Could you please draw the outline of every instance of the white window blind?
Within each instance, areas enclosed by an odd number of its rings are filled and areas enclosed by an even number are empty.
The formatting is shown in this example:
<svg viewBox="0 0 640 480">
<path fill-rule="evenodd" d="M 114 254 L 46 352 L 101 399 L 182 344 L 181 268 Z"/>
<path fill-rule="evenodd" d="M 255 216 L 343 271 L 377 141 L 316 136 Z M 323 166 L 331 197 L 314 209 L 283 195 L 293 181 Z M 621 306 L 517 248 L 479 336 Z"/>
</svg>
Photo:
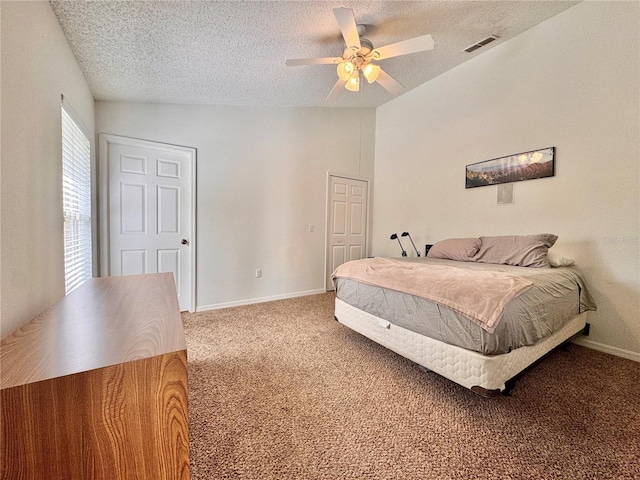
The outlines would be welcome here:
<svg viewBox="0 0 640 480">
<path fill-rule="evenodd" d="M 63 104 L 62 111 L 62 143 L 63 179 L 64 245 L 65 289 L 67 295 L 87 280 L 92 277 L 91 203 L 91 182 L 90 141 Z"/>
</svg>

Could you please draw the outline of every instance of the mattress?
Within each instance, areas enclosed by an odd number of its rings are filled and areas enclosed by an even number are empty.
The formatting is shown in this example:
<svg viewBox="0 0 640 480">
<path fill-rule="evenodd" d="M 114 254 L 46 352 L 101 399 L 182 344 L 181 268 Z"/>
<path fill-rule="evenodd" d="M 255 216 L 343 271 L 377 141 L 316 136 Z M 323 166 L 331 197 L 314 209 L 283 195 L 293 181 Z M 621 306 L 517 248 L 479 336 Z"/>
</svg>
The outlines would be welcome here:
<svg viewBox="0 0 640 480">
<path fill-rule="evenodd" d="M 595 305 L 585 286 L 579 271 L 572 267 L 546 268 L 530 268 L 422 258 L 406 260 L 429 264 L 446 265 L 469 269 L 499 271 L 523 277 L 533 283 L 532 287 L 512 300 L 506 305 L 495 331 L 491 334 L 459 313 L 421 297 L 362 283 L 346 278 L 338 278 L 336 282 L 336 297 L 347 304 L 404 329 L 446 344 L 487 355 L 505 354 L 524 346 L 532 346 L 559 330 L 578 315 L 590 310 L 595 310 Z"/>
</svg>

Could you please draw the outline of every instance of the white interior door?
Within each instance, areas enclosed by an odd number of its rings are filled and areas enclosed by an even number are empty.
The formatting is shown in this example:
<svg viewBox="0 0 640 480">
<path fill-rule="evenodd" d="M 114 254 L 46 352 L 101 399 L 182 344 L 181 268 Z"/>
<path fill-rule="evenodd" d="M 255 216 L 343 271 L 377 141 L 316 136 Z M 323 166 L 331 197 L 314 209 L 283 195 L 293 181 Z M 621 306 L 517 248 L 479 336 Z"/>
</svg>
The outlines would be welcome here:
<svg viewBox="0 0 640 480">
<path fill-rule="evenodd" d="M 104 189 L 108 193 L 106 222 L 102 224 L 109 233 L 101 237 L 107 239 L 108 247 L 101 271 L 102 275 L 125 275 L 168 272 L 173 273 L 181 311 L 195 311 L 195 210 L 194 194 L 195 150 L 186 148 L 108 135 L 101 135 L 101 175 L 108 182 Z"/>
<path fill-rule="evenodd" d="M 328 206 L 329 210 L 327 230 L 328 234 L 327 243 L 327 290 L 333 290 L 330 275 L 340 265 L 348 261 L 360 259 L 366 257 L 367 247 L 368 188 L 368 181 L 331 175 L 329 179 Z"/>
</svg>

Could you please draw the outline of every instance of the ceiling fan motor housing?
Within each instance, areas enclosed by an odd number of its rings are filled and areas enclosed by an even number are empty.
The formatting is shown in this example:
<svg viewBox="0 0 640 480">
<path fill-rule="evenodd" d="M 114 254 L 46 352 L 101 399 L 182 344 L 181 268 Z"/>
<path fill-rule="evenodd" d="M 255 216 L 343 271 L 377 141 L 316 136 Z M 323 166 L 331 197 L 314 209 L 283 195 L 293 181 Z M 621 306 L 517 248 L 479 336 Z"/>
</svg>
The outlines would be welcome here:
<svg viewBox="0 0 640 480">
<path fill-rule="evenodd" d="M 373 45 L 371 41 L 365 38 L 360 38 L 360 44 L 361 46 L 359 50 L 355 50 L 352 48 L 346 47 L 344 51 L 342 56 L 345 61 L 349 61 L 358 69 L 362 68 L 363 66 L 371 60 L 370 55 L 373 50 Z"/>
</svg>

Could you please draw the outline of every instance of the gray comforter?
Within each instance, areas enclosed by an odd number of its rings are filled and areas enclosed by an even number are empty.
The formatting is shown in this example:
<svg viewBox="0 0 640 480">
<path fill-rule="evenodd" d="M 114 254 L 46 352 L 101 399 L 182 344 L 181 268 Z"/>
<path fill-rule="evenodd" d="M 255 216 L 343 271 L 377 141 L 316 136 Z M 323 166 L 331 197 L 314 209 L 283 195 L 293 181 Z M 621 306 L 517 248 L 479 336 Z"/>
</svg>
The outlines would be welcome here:
<svg viewBox="0 0 640 480">
<path fill-rule="evenodd" d="M 337 278 L 336 291 L 338 298 L 355 307 L 402 327 L 446 343 L 455 345 L 487 355 L 505 353 L 522 346 L 534 344 L 554 332 L 579 313 L 596 309 L 595 304 L 585 285 L 580 273 L 574 267 L 544 268 L 531 268 L 461 262 L 424 258 L 404 260 L 439 265 L 450 265 L 460 268 L 507 272 L 525 278 L 533 283 L 532 287 L 511 300 L 507 305 L 493 333 L 489 333 L 465 317 L 446 307 L 417 296 L 362 283 L 346 278 Z"/>
</svg>

